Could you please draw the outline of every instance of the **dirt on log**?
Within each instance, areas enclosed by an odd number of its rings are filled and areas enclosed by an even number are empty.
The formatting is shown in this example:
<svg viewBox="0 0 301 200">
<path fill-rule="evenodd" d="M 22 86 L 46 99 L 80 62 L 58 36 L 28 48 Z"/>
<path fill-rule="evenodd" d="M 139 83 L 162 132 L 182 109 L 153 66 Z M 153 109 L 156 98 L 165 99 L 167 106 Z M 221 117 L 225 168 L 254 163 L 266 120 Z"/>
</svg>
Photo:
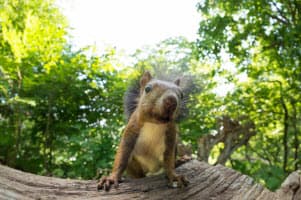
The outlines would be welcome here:
<svg viewBox="0 0 301 200">
<path fill-rule="evenodd" d="M 204 162 L 193 160 L 184 164 L 176 170 L 177 172 L 183 174 L 188 178 L 190 182 L 189 186 L 182 188 L 167 188 L 167 180 L 164 175 L 157 176 L 138 179 L 129 179 L 120 184 L 118 189 L 113 188 L 110 192 L 100 191 L 96 191 L 96 180 L 82 181 L 84 180 L 75 180 L 46 177 L 23 172 L 4 166 L 0 166 L 0 199 L 87 199 L 167 199 L 171 199 L 175 200 L 180 199 L 209 199 L 220 200 L 235 199 L 239 200 L 246 199 L 289 200 L 296 200 L 301 199 L 301 189 L 300 185 L 301 179 L 300 173 L 296 172 L 292 173 L 284 182 L 279 190 L 272 192 L 268 190 L 261 185 L 256 183 L 249 177 L 238 172 L 220 165 L 212 166 Z"/>
</svg>

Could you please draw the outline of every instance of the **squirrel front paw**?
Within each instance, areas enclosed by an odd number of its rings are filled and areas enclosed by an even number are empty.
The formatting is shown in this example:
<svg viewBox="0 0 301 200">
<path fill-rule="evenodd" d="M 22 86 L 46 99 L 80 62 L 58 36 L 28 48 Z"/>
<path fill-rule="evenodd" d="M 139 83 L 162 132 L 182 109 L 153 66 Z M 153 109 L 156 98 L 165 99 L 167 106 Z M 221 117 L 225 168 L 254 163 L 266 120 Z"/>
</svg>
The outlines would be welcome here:
<svg viewBox="0 0 301 200">
<path fill-rule="evenodd" d="M 111 185 L 114 185 L 115 188 L 119 188 L 118 187 L 120 181 L 119 178 L 115 175 L 111 175 L 107 177 L 102 177 L 98 183 L 97 188 L 99 190 L 105 189 L 103 190 L 108 191 L 109 191 L 111 187 Z"/>
<path fill-rule="evenodd" d="M 175 175 L 171 175 L 173 176 L 169 178 L 169 186 L 173 188 L 181 188 L 186 187 L 189 183 L 189 181 L 184 177 L 186 176 L 181 175 L 173 174 Z"/>
</svg>

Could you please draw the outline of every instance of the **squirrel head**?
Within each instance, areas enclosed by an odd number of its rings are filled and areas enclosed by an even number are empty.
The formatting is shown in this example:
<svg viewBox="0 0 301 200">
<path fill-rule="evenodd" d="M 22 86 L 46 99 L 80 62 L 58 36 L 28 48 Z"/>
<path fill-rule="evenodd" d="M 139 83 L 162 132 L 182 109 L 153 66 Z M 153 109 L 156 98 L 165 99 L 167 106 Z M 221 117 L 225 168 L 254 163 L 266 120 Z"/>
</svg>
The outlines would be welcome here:
<svg viewBox="0 0 301 200">
<path fill-rule="evenodd" d="M 166 123 L 174 121 L 177 117 L 179 112 L 179 108 L 181 104 L 181 101 L 183 97 L 183 94 L 180 87 L 180 79 L 176 79 L 174 82 L 170 82 L 161 80 L 154 79 L 149 72 L 145 72 L 140 80 L 140 92 L 137 110 L 139 117 L 142 121 L 148 122 L 159 123 Z"/>
</svg>

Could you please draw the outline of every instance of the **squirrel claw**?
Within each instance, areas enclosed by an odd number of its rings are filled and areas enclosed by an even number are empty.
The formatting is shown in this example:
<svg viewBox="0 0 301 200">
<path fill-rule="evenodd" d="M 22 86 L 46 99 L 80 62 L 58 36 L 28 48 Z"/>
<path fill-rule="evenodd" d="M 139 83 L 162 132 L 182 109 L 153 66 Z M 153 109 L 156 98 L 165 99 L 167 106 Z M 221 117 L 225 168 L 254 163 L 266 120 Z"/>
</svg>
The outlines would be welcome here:
<svg viewBox="0 0 301 200">
<path fill-rule="evenodd" d="M 114 185 L 115 188 L 118 188 L 118 178 L 112 177 L 104 177 L 102 178 L 101 178 L 97 186 L 97 189 L 100 190 L 104 189 L 105 191 L 109 191 L 111 187 L 111 185 Z"/>
<path fill-rule="evenodd" d="M 189 182 L 183 175 L 175 175 L 170 182 L 169 186 L 173 188 L 182 188 L 188 186 Z"/>
</svg>

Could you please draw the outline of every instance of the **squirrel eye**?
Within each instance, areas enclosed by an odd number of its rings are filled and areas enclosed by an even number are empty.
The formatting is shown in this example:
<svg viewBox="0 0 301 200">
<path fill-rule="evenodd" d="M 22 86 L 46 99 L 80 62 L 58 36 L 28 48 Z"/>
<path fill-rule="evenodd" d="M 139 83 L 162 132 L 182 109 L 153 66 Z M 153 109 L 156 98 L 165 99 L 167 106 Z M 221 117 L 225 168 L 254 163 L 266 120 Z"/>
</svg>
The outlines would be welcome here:
<svg viewBox="0 0 301 200">
<path fill-rule="evenodd" d="M 151 85 L 147 85 L 145 88 L 145 92 L 147 93 L 151 91 L 152 90 L 152 86 Z"/>
</svg>

